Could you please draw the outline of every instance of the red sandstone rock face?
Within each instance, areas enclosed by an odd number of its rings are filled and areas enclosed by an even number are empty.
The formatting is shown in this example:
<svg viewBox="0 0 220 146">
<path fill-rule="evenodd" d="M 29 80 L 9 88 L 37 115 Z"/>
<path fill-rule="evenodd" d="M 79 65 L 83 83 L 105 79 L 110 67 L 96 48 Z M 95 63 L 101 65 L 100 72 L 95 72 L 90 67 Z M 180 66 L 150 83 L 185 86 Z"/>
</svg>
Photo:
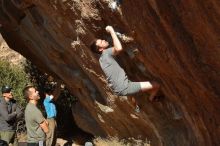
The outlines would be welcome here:
<svg viewBox="0 0 220 146">
<path fill-rule="evenodd" d="M 197 1 L 193 0 L 184 1 L 164 0 L 129 0 L 119 1 L 118 5 L 112 5 L 113 0 L 49 0 L 26 0 L 26 4 L 19 0 L 0 0 L 0 12 L 1 32 L 10 47 L 24 55 L 39 67 L 60 77 L 67 85 L 74 95 L 78 97 L 79 101 L 73 108 L 73 115 L 78 125 L 86 131 L 100 136 L 138 137 L 143 139 L 148 138 L 154 146 L 215 146 L 220 145 L 220 52 L 219 46 L 220 36 L 219 28 L 220 22 L 220 1 L 216 0 Z M 141 113 L 136 115 L 132 106 L 126 98 L 119 98 L 113 95 L 106 85 L 106 81 L 98 63 L 97 57 L 90 52 L 88 46 L 95 36 L 102 37 L 108 36 L 104 29 L 106 25 L 111 25 L 118 31 L 134 39 L 133 41 L 123 42 L 124 52 L 118 57 L 120 65 L 126 70 L 130 79 L 135 81 L 156 80 L 162 84 L 162 91 L 165 96 L 160 102 L 150 103 L 146 94 L 138 94 L 136 98 L 141 108 Z"/>
</svg>

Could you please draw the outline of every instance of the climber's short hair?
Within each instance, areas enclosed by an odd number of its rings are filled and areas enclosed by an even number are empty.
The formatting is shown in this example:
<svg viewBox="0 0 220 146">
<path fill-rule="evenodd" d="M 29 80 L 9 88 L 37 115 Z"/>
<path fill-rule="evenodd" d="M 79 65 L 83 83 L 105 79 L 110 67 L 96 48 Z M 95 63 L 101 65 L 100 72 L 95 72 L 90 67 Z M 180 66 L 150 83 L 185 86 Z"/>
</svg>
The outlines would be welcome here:
<svg viewBox="0 0 220 146">
<path fill-rule="evenodd" d="M 90 47 L 91 51 L 98 54 L 101 54 L 101 51 L 100 53 L 99 48 L 96 44 L 96 43 L 98 39 L 96 39 L 91 43 Z"/>
</svg>

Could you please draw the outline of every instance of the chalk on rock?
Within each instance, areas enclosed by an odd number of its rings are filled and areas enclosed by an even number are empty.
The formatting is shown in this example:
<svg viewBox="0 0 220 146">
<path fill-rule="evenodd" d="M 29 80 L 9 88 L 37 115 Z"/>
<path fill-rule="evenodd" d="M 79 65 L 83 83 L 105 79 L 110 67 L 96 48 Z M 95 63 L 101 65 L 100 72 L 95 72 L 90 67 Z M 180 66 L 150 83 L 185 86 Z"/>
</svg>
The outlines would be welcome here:
<svg viewBox="0 0 220 146">
<path fill-rule="evenodd" d="M 109 3 L 109 7 L 113 10 L 117 10 L 116 9 L 118 6 L 116 1 L 112 1 L 114 2 Z"/>
<path fill-rule="evenodd" d="M 119 32 L 116 32 L 116 34 L 123 42 L 128 43 L 133 41 L 134 39 L 132 37 L 126 36 L 126 35 Z"/>
</svg>

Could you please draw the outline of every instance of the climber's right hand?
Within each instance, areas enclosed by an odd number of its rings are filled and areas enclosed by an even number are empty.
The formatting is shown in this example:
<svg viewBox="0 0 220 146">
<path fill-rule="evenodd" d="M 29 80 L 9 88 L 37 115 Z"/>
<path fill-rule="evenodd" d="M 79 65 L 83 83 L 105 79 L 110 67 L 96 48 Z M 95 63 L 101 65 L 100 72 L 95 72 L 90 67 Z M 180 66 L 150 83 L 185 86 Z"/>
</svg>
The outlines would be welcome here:
<svg viewBox="0 0 220 146">
<path fill-rule="evenodd" d="M 107 32 L 112 33 L 110 32 L 114 32 L 114 30 L 112 26 L 106 26 L 106 28 L 105 28 Z"/>
</svg>

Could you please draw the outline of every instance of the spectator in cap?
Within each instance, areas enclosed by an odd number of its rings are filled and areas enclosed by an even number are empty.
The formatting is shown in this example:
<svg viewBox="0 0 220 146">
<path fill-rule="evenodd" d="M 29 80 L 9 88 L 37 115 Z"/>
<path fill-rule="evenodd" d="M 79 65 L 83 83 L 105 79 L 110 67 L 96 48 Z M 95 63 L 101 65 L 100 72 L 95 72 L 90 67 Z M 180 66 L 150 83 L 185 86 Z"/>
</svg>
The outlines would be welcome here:
<svg viewBox="0 0 220 146">
<path fill-rule="evenodd" d="M 14 141 L 15 136 L 16 124 L 17 119 L 18 119 L 22 116 L 22 112 L 20 108 L 18 106 L 15 99 L 14 98 L 11 90 L 13 89 L 10 86 L 4 85 L 1 90 L 2 92 L 2 96 L 0 99 L 0 139 L 6 141 L 7 143 L 8 144 Z"/>
</svg>

